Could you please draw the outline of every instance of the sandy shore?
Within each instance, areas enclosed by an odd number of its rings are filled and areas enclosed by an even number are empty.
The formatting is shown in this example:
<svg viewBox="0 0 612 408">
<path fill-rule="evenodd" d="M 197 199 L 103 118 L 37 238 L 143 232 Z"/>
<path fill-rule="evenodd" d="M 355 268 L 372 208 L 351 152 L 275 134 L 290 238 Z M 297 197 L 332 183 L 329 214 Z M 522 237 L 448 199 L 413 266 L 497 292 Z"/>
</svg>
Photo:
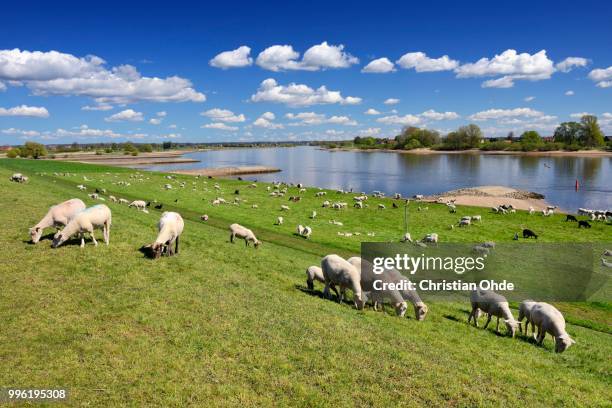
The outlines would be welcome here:
<svg viewBox="0 0 612 408">
<path fill-rule="evenodd" d="M 57 154 L 54 160 L 71 161 L 94 164 L 100 164 L 113 166 L 130 167 L 143 167 L 148 165 L 163 164 L 192 163 L 199 162 L 198 160 L 181 157 L 189 151 L 169 151 L 167 152 L 161 152 L 141 153 L 137 156 L 126 155 L 122 154 L 109 154 L 97 155 L 94 153 L 65 153 Z"/>
<path fill-rule="evenodd" d="M 213 176 L 218 177 L 239 175 L 254 174 L 258 174 L 280 172 L 281 170 L 277 168 L 264 166 L 239 166 L 237 167 L 204 168 L 200 169 L 182 170 L 174 170 L 168 172 L 179 174 L 209 176 Z"/>
<path fill-rule="evenodd" d="M 504 204 L 511 204 L 515 209 L 528 210 L 531 206 L 536 210 L 540 210 L 544 209 L 550 204 L 545 201 L 542 196 L 536 193 L 500 186 L 480 186 L 478 187 L 466 188 L 424 197 L 422 201 L 435 202 L 442 198 L 445 202 L 454 199 L 457 205 L 475 206 L 484 207 L 495 207 Z"/>
<path fill-rule="evenodd" d="M 537 151 L 533 152 L 511 151 L 484 151 L 476 149 L 453 151 L 434 150 L 427 148 L 422 148 L 410 150 L 378 149 L 341 148 L 321 148 L 325 150 L 336 151 L 367 152 L 380 152 L 406 154 L 419 155 L 428 155 L 445 154 L 449 155 L 458 154 L 471 154 L 494 155 L 505 155 L 547 157 L 612 157 L 612 151 L 591 150 L 575 151 Z"/>
</svg>

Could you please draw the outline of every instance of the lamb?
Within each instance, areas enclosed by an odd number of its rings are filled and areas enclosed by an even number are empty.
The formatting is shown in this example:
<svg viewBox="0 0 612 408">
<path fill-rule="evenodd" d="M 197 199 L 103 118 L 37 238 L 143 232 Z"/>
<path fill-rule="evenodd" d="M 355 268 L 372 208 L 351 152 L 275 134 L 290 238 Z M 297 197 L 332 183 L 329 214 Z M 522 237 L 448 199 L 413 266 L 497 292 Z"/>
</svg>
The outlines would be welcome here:
<svg viewBox="0 0 612 408">
<path fill-rule="evenodd" d="M 378 209 L 384 209 L 382 210 L 386 209 L 386 206 L 384 204 L 380 203 L 378 205 Z"/>
<path fill-rule="evenodd" d="M 311 219 L 315 219 L 317 215 L 317 211 L 315 211 L 313 210 L 310 217 Z"/>
<path fill-rule="evenodd" d="M 535 304 L 531 310 L 531 317 L 532 325 L 534 325 L 538 328 L 537 343 L 541 345 L 546 334 L 549 333 L 555 338 L 555 352 L 560 353 L 564 351 L 572 345 L 576 343 L 565 330 L 565 320 L 561 312 L 551 305 L 543 302 L 540 302 Z"/>
<path fill-rule="evenodd" d="M 301 236 L 302 235 L 304 231 L 304 228 L 301 224 L 297 226 L 297 234 Z"/>
<path fill-rule="evenodd" d="M 522 320 L 525 319 L 526 321 L 525 332 L 525 336 L 529 335 L 528 334 L 529 325 L 531 322 L 532 332 L 532 336 L 535 332 L 535 326 L 532 321 L 531 314 L 533 307 L 538 303 L 532 300 L 525 300 L 520 303 L 519 308 L 519 313 L 517 321 L 519 322 L 519 331 L 522 332 L 520 325 L 522 324 Z"/>
<path fill-rule="evenodd" d="M 465 219 L 465 218 L 460 220 L 459 225 L 460 227 L 465 226 L 467 226 L 471 225 L 471 220 L 469 219 Z"/>
<path fill-rule="evenodd" d="M 315 280 L 325 284 L 325 278 L 323 272 L 321 268 L 317 266 L 311 266 L 306 269 L 307 281 L 306 279 L 307 285 L 309 290 L 314 290 L 314 282 Z M 334 284 L 330 284 L 330 288 L 333 290 L 337 297 L 340 296 Z"/>
<path fill-rule="evenodd" d="M 207 214 L 202 215 L 200 218 L 202 221 L 208 221 L 209 217 Z"/>
<path fill-rule="evenodd" d="M 363 209 L 363 202 L 359 201 L 357 202 L 355 202 L 354 207 L 355 208 L 359 209 Z"/>
<path fill-rule="evenodd" d="M 302 233 L 300 235 L 307 239 L 309 239 L 312 233 L 312 231 L 311 227 L 307 226 L 305 226 Z"/>
<path fill-rule="evenodd" d="M 52 245 L 53 249 L 61 245 L 73 235 L 79 233 L 81 237 L 81 248 L 85 247 L 84 233 L 88 232 L 95 246 L 99 245 L 94 236 L 94 228 L 98 227 L 103 229 L 103 239 L 108 246 L 110 238 L 111 216 L 111 211 L 105 204 L 101 204 L 85 209 L 79 212 L 71 219 L 63 230 L 55 234 Z"/>
<path fill-rule="evenodd" d="M 277 220 L 275 224 L 276 225 L 282 225 L 284 221 L 284 218 L 279 216 L 278 218 L 277 216 Z"/>
<path fill-rule="evenodd" d="M 327 194 L 325 193 L 327 192 L 321 191 L 319 193 L 318 191 L 315 195 L 315 197 L 321 197 Z"/>
<path fill-rule="evenodd" d="M 154 242 L 144 247 L 150 250 L 153 258 L 157 259 L 161 256 L 165 248 L 167 256 L 172 256 L 179 252 L 179 240 L 184 228 L 184 221 L 180 214 L 173 212 L 163 212 L 158 224 L 158 236 Z M 175 247 L 173 251 L 172 247 L 173 243 Z"/>
<path fill-rule="evenodd" d="M 528 229 L 523 229 L 522 236 L 523 234 L 523 238 L 528 238 L 532 237 L 536 239 L 537 241 L 538 235 L 533 232 L 532 230 Z"/>
<path fill-rule="evenodd" d="M 330 207 L 330 201 L 327 200 L 322 203 L 322 207 L 325 208 Z"/>
<path fill-rule="evenodd" d="M 482 219 L 481 215 L 475 215 L 470 218 L 474 221 L 479 221 L 479 223 Z"/>
<path fill-rule="evenodd" d="M 112 202 L 117 202 L 117 198 L 115 196 L 111 195 L 110 194 L 109 199 Z"/>
<path fill-rule="evenodd" d="M 530 206 L 529 209 L 529 215 L 533 215 L 535 213 L 535 209 L 534 208 Z"/>
<path fill-rule="evenodd" d="M 438 240 L 439 238 L 437 233 L 430 233 L 425 236 L 422 241 L 426 243 L 438 243 Z"/>
<path fill-rule="evenodd" d="M 580 220 L 578 223 L 578 228 L 583 228 L 581 227 L 587 228 L 591 228 L 591 226 L 589 222 L 585 220 Z"/>
<path fill-rule="evenodd" d="M 90 194 L 87 195 L 92 199 L 95 200 L 99 199 L 99 197 L 98 193 L 92 193 Z"/>
<path fill-rule="evenodd" d="M 472 310 L 468 318 L 468 325 L 473 317 L 474 321 L 474 325 L 478 328 L 478 311 L 481 310 L 488 314 L 487 322 L 484 327 L 486 329 L 491 320 L 492 316 L 497 316 L 497 321 L 496 332 L 499 332 L 499 318 L 502 317 L 506 325 L 507 331 L 514 337 L 519 324 L 513 317 L 506 298 L 492 291 L 478 290 L 471 291 L 470 297 Z"/>
<path fill-rule="evenodd" d="M 408 242 L 412 243 L 412 241 L 411 234 L 408 232 L 406 232 L 400 241 L 401 242 Z"/>
<path fill-rule="evenodd" d="M 24 183 L 28 182 L 29 178 L 20 173 L 15 173 L 11 176 L 10 181 L 20 183 Z"/>
<path fill-rule="evenodd" d="M 86 190 L 86 187 L 83 185 L 77 185 L 77 188 L 82 191 Z"/>
<path fill-rule="evenodd" d="M 576 217 L 574 215 L 568 214 L 566 216 L 566 221 L 565 219 L 566 223 L 568 221 L 576 222 L 578 221 Z"/>
<path fill-rule="evenodd" d="M 34 244 L 38 243 L 42 235 L 44 229 L 53 226 L 58 227 L 67 225 L 72 218 L 80 211 L 84 210 L 86 207 L 82 200 L 76 198 L 65 201 L 50 208 L 47 213 L 36 225 L 29 229 L 31 240 Z"/>
<path fill-rule="evenodd" d="M 603 257 L 601 258 L 602 266 L 604 266 L 610 268 L 612 268 L 612 262 L 610 262 L 606 261 Z"/>
<path fill-rule="evenodd" d="M 129 204 L 129 201 L 126 199 L 121 198 L 118 200 L 119 204 Z"/>
<path fill-rule="evenodd" d="M 340 295 L 337 300 L 341 303 L 344 297 L 347 288 L 352 289 L 354 296 L 354 301 L 355 305 L 359 310 L 363 309 L 364 303 L 360 281 L 360 272 L 354 266 L 344 259 L 337 255 L 333 254 L 324 257 L 321 262 L 321 268 L 323 272 L 325 283 L 324 296 L 330 298 L 329 290 L 332 284 L 340 286 Z"/>
<path fill-rule="evenodd" d="M 290 207 L 286 205 L 281 205 L 280 210 L 282 211 L 286 211 L 290 210 Z"/>
<path fill-rule="evenodd" d="M 230 225 L 230 242 L 234 244 L 234 239 L 237 237 L 245 240 L 245 245 L 248 246 L 250 242 L 253 242 L 255 248 L 258 248 L 261 243 L 256 237 L 253 232 L 249 229 L 236 223 Z"/>
<path fill-rule="evenodd" d="M 146 202 L 143 200 L 134 200 L 136 201 L 132 201 L 128 206 L 129 207 L 134 207 L 139 210 L 144 211 L 150 204 L 150 202 Z"/>
</svg>

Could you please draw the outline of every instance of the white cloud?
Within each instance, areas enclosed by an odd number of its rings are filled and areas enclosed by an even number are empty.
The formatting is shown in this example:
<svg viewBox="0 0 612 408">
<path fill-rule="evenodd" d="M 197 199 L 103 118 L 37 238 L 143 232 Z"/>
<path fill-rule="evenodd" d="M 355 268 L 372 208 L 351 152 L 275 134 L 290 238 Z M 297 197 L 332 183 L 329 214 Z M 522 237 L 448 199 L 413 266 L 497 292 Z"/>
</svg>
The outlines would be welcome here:
<svg viewBox="0 0 612 408">
<path fill-rule="evenodd" d="M 358 131 L 359 136 L 366 136 L 364 137 L 376 136 L 380 134 L 381 130 L 380 128 L 373 128 L 371 127 L 366 129 Z"/>
<path fill-rule="evenodd" d="M 232 111 L 224 109 L 215 108 L 201 113 L 201 115 L 209 118 L 214 121 L 227 122 L 233 123 L 244 122 L 246 119 L 244 114 L 235 115 Z"/>
<path fill-rule="evenodd" d="M 0 116 L 19 116 L 28 117 L 47 118 L 49 117 L 49 113 L 47 109 L 43 107 L 38 107 L 23 105 L 10 108 L 4 108 L 0 107 Z"/>
<path fill-rule="evenodd" d="M 521 117 L 533 118 L 538 117 L 545 117 L 544 113 L 530 108 L 516 108 L 512 109 L 490 109 L 485 111 L 481 111 L 469 116 L 469 120 L 479 121 L 494 120 Z"/>
<path fill-rule="evenodd" d="M 573 90 L 569 90 L 565 92 L 565 95 L 568 96 L 573 96 L 575 94 Z"/>
<path fill-rule="evenodd" d="M 122 111 L 105 118 L 105 121 L 110 122 L 126 121 L 130 121 L 135 122 L 144 120 L 143 115 L 141 112 L 134 111 L 133 109 L 127 109 Z"/>
<path fill-rule="evenodd" d="M 487 81 L 481 86 L 486 87 L 508 88 L 513 86 L 515 80 L 527 80 L 536 81 L 545 79 L 549 79 L 555 70 L 553 63 L 546 55 L 546 50 L 542 50 L 532 55 L 528 53 L 524 53 L 518 54 L 514 49 L 508 49 L 501 54 L 496 55 L 492 58 L 482 58 L 474 63 L 463 64 L 455 69 L 458 78 L 502 76 L 497 79 Z"/>
<path fill-rule="evenodd" d="M 400 101 L 399 99 L 395 98 L 389 98 L 384 101 L 384 104 L 389 105 L 394 105 L 399 103 Z"/>
<path fill-rule="evenodd" d="M 343 130 L 342 130 L 329 129 L 325 131 L 325 135 L 326 134 L 330 136 L 339 136 L 344 134 L 347 133 Z"/>
<path fill-rule="evenodd" d="M 170 129 L 176 129 L 177 127 L 177 125 L 175 124 L 171 124 L 167 127 Z"/>
<path fill-rule="evenodd" d="M 105 111 L 112 110 L 113 106 L 112 105 L 104 104 L 100 104 L 92 106 L 88 105 L 81 107 L 81 110 L 86 111 Z"/>
<path fill-rule="evenodd" d="M 272 78 L 263 81 L 255 94 L 251 95 L 251 101 L 256 102 L 263 102 L 282 103 L 291 106 L 308 106 L 320 104 L 334 104 L 336 103 L 349 105 L 361 103 L 361 98 L 351 96 L 343 97 L 339 91 L 330 91 L 324 85 L 315 90 L 305 85 L 292 83 L 286 86 L 280 85 Z"/>
<path fill-rule="evenodd" d="M 32 130 L 25 130 L 13 128 L 7 128 L 9 129 L 4 129 L 0 132 L 4 134 L 14 135 L 18 135 L 26 137 L 35 137 L 40 135 L 40 132 Z"/>
<path fill-rule="evenodd" d="M 595 82 L 597 87 L 604 88 L 612 87 L 612 66 L 605 69 L 594 69 L 589 73 L 588 77 Z"/>
<path fill-rule="evenodd" d="M 2 92 L 6 90 L 7 89 L 6 85 L 2 82 L 0 80 L 0 92 Z"/>
<path fill-rule="evenodd" d="M 416 72 L 432 72 L 452 70 L 456 68 L 459 64 L 458 61 L 450 59 L 447 55 L 445 55 L 439 58 L 431 58 L 422 52 L 412 52 L 404 54 L 399 60 L 395 61 L 399 66 L 405 69 L 410 69 L 414 68 Z"/>
<path fill-rule="evenodd" d="M 343 45 L 329 45 L 326 41 L 311 47 L 305 52 L 301 60 L 299 60 L 300 54 L 290 45 L 274 45 L 263 50 L 258 56 L 255 63 L 262 68 L 276 72 L 288 70 L 299 70 L 316 71 L 331 68 L 346 68 L 358 63 L 358 59 L 345 52 Z"/>
<path fill-rule="evenodd" d="M 250 54 L 251 48 L 243 45 L 238 48 L 234 50 L 222 52 L 217 55 L 209 61 L 209 65 L 218 68 L 224 69 L 244 67 L 252 65 L 253 59 L 249 56 Z"/>
<path fill-rule="evenodd" d="M 347 116 L 332 116 L 326 120 L 326 123 L 333 124 L 339 124 L 347 126 L 353 126 L 358 125 L 356 121 L 351 119 Z"/>
<path fill-rule="evenodd" d="M 524 98 L 525 103 L 526 102 L 530 102 L 536 99 L 536 97 L 534 96 L 528 96 Z"/>
<path fill-rule="evenodd" d="M 101 137 L 114 139 L 126 136 L 109 129 L 101 129 L 89 128 L 88 125 L 82 125 L 76 130 L 72 130 L 58 129 L 54 132 L 55 136 L 60 137 L 73 137 L 82 138 Z"/>
<path fill-rule="evenodd" d="M 194 90 L 189 80 L 176 76 L 162 78 L 141 76 L 134 66 L 128 65 L 106 68 L 104 60 L 96 56 L 89 56 L 81 58 L 68 54 L 55 51 L 43 52 L 31 51 L 11 50 L 0 50 L 0 80 L 15 81 L 26 86 L 36 95 L 74 95 L 94 98 L 98 103 L 126 103 L 138 101 L 161 102 L 202 102 L 206 100 L 205 95 Z"/>
<path fill-rule="evenodd" d="M 282 129 L 285 127 L 281 124 L 278 124 L 273 122 L 276 118 L 273 112 L 265 112 L 257 119 L 253 122 L 253 126 L 269 129 Z"/>
<path fill-rule="evenodd" d="M 570 114 L 570 117 L 572 118 L 579 119 L 583 117 L 581 116 L 589 115 L 593 115 L 592 113 L 586 112 L 577 112 L 579 113 L 574 113 Z"/>
<path fill-rule="evenodd" d="M 420 116 L 430 120 L 437 120 L 435 121 L 444 120 L 451 120 L 458 119 L 460 116 L 455 112 L 437 112 L 433 110 L 430 109 L 420 114 Z"/>
<path fill-rule="evenodd" d="M 365 66 L 360 72 L 367 73 L 387 73 L 395 71 L 394 64 L 387 58 L 380 58 L 372 61 Z"/>
<path fill-rule="evenodd" d="M 421 118 L 415 115 L 409 114 L 403 116 L 393 115 L 382 117 L 377 119 L 377 122 L 389 125 L 413 126 L 421 123 Z"/>
<path fill-rule="evenodd" d="M 377 110 L 372 108 L 369 108 L 368 110 L 364 112 L 364 114 L 369 115 L 379 115 L 382 113 Z"/>
<path fill-rule="evenodd" d="M 167 116 L 167 112 L 165 111 L 159 111 L 161 112 L 157 112 L 156 115 L 157 116 L 162 118 Z"/>
<path fill-rule="evenodd" d="M 556 69 L 562 72 L 570 72 L 573 68 L 578 67 L 586 67 L 590 61 L 588 59 L 580 57 L 569 57 L 555 65 Z"/>
<path fill-rule="evenodd" d="M 162 120 L 158 118 L 151 118 L 149 121 L 149 123 L 153 125 L 157 125 L 161 124 Z"/>
<path fill-rule="evenodd" d="M 300 121 L 294 124 L 301 125 L 309 125 L 332 124 L 342 125 L 349 126 L 354 126 L 358 124 L 356 121 L 347 116 L 336 116 L 326 117 L 326 115 L 313 112 L 302 112 L 295 114 L 293 113 L 289 113 L 284 116 L 289 120 Z"/>
<path fill-rule="evenodd" d="M 238 127 L 233 126 L 229 126 L 226 124 L 222 122 L 214 122 L 216 123 L 211 123 L 200 126 L 203 128 L 227 131 L 237 131 Z"/>
</svg>

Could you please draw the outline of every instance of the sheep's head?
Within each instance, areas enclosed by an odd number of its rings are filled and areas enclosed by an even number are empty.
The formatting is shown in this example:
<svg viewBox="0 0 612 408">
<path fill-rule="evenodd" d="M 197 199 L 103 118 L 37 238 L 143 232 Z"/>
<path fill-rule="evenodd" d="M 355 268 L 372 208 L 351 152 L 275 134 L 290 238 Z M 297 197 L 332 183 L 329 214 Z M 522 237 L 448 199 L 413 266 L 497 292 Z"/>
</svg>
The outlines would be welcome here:
<svg viewBox="0 0 612 408">
<path fill-rule="evenodd" d="M 404 316 L 407 310 L 407 306 L 406 302 L 395 303 L 395 309 L 397 316 L 402 317 Z"/>
<path fill-rule="evenodd" d="M 156 242 L 151 245 L 151 252 L 152 258 L 157 259 L 161 257 L 164 247 L 164 245 L 165 244 Z"/>
<path fill-rule="evenodd" d="M 365 302 L 362 297 L 361 292 L 360 294 L 356 294 L 354 300 L 355 305 L 358 310 L 362 310 L 364 308 Z"/>
<path fill-rule="evenodd" d="M 29 233 L 31 238 L 32 243 L 36 244 L 37 243 L 38 243 L 42 235 L 43 229 L 39 227 L 34 227 L 29 229 Z"/>
<path fill-rule="evenodd" d="M 52 244 L 52 248 L 56 248 L 64 243 L 69 237 L 63 232 L 65 231 L 58 231 L 54 236 Z"/>
<path fill-rule="evenodd" d="M 572 345 L 576 343 L 569 335 L 566 334 L 555 338 L 555 352 L 557 353 L 561 353 L 563 352 Z"/>
<path fill-rule="evenodd" d="M 505 319 L 504 321 L 506 325 L 507 330 L 511 333 L 511 337 L 514 337 L 516 333 L 517 329 L 519 329 L 520 325 L 516 320 L 510 319 Z"/>
<path fill-rule="evenodd" d="M 418 321 L 423 321 L 428 311 L 428 309 L 427 305 L 421 302 L 414 305 L 415 317 Z"/>
<path fill-rule="evenodd" d="M 262 242 L 256 239 L 254 241 L 254 247 L 257 248 L 262 244 Z"/>
</svg>

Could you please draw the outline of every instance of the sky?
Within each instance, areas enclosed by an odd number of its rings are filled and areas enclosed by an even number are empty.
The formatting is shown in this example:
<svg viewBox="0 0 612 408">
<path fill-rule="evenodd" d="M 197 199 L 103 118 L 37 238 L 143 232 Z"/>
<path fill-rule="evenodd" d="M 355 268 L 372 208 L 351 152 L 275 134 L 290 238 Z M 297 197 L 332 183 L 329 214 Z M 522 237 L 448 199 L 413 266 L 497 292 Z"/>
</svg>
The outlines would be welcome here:
<svg viewBox="0 0 612 408">
<path fill-rule="evenodd" d="M 332 2 L 318 2 L 175 2 L 158 5 L 153 2 L 101 2 L 85 7 L 83 2 L 11 2 L 3 5 L 0 29 L 0 144 L 21 144 L 28 140 L 46 143 L 141 142 L 228 142 L 351 139 L 356 136 L 394 137 L 405 126 L 428 127 L 444 134 L 466 124 L 477 123 L 489 137 L 534 130 L 550 136 L 559 122 L 578 120 L 583 113 L 596 114 L 605 133 L 612 135 L 612 3 L 587 1 L 439 2 Z"/>
</svg>

